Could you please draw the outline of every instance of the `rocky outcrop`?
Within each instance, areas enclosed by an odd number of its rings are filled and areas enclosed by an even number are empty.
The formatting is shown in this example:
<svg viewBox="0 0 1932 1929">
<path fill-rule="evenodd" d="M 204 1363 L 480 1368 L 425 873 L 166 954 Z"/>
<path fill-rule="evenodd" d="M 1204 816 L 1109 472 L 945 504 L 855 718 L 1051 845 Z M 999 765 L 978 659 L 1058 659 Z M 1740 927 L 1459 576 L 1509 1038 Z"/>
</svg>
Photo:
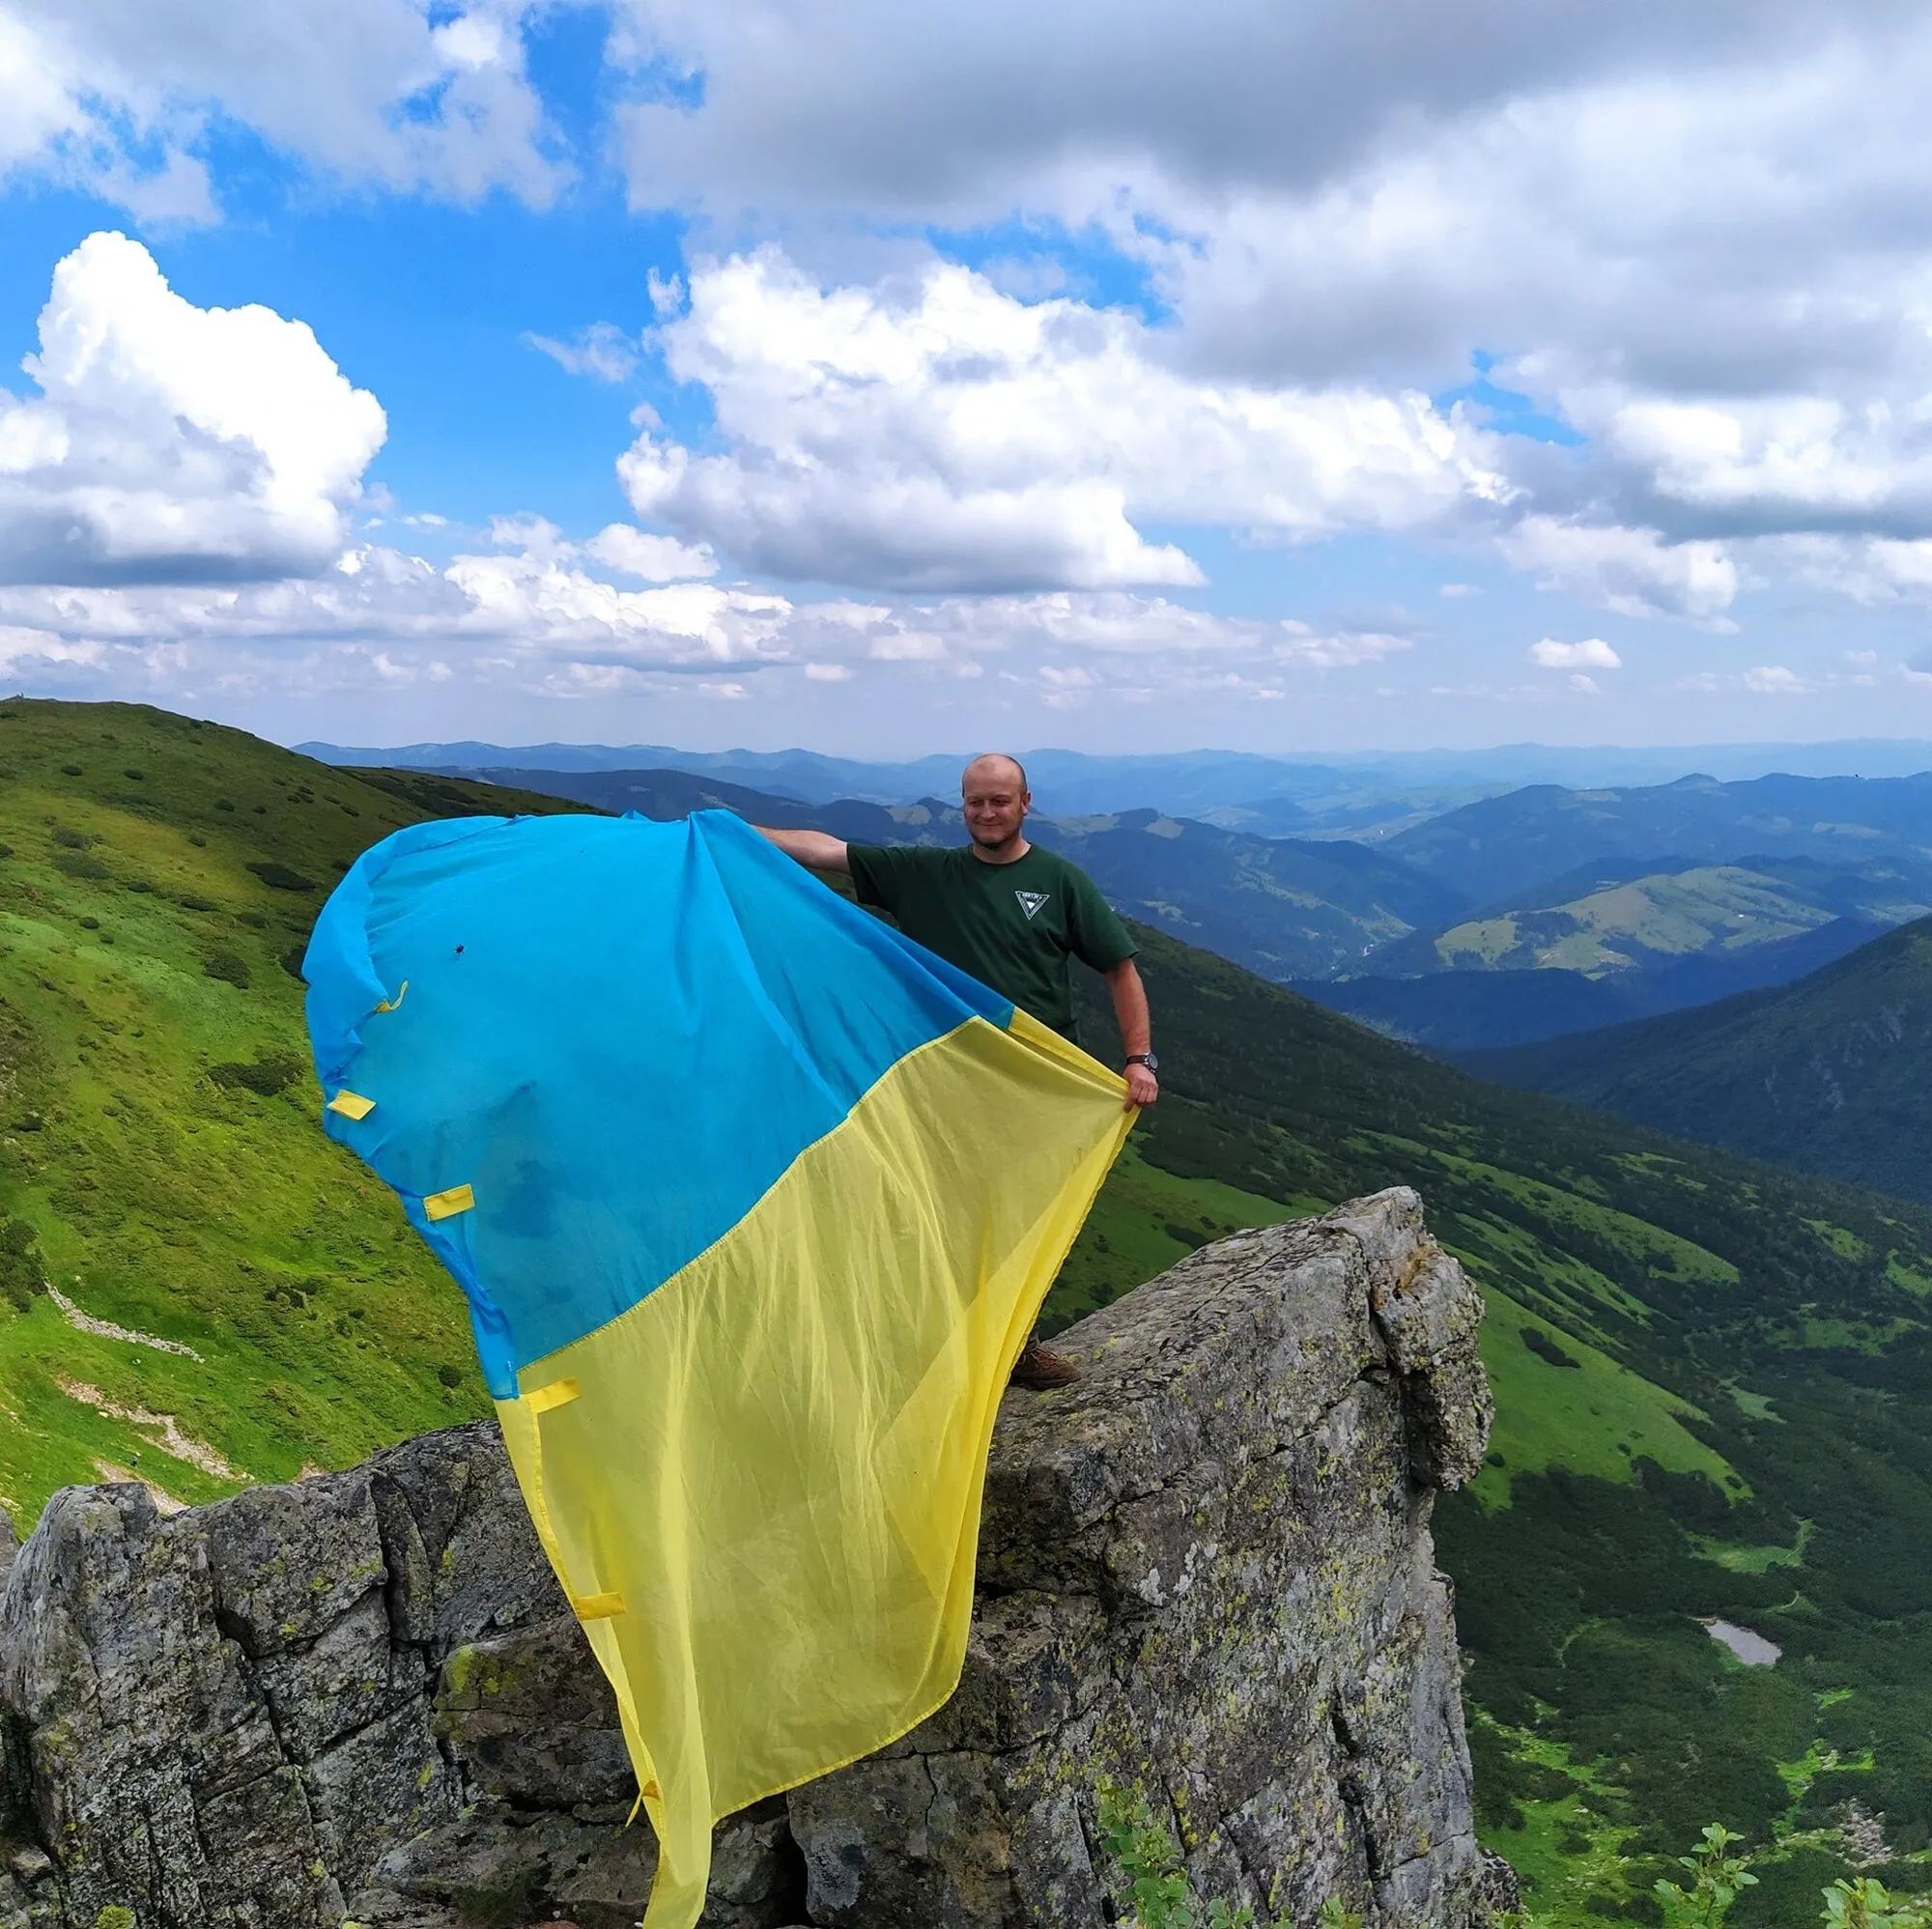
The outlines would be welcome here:
<svg viewBox="0 0 1932 1929">
<path fill-rule="evenodd" d="M 1474 1844 L 1449 1588 L 1433 1568 L 1429 1506 L 1480 1464 L 1490 1409 L 1475 1347 L 1477 1296 L 1426 1234 L 1415 1195 L 1396 1190 L 1308 1221 L 1221 1241 L 1061 1338 L 1087 1375 L 1065 1392 L 1008 1396 L 989 1471 L 975 1632 L 959 1693 L 900 1745 L 722 1825 L 707 1923 L 730 1929 L 807 1923 L 883 1929 L 1100 1929 L 1118 1875 L 1095 1846 L 1094 1789 L 1101 1777 L 1138 1784 L 1173 1825 L 1201 1888 L 1307 1925 L 1333 1894 L 1384 1929 L 1474 1929 L 1489 1919 L 1495 1875 Z M 562 1921 L 596 1929 L 637 1922 L 654 1864 L 610 1697 L 534 1542 L 495 1431 L 482 1425 L 410 1441 L 356 1469 L 161 1518 L 138 1486 L 67 1489 L 19 1554 L 0 1607 L 7 1809 L 0 1929 L 91 1929 L 125 1910 L 141 1929 L 438 1929 Z"/>
</svg>

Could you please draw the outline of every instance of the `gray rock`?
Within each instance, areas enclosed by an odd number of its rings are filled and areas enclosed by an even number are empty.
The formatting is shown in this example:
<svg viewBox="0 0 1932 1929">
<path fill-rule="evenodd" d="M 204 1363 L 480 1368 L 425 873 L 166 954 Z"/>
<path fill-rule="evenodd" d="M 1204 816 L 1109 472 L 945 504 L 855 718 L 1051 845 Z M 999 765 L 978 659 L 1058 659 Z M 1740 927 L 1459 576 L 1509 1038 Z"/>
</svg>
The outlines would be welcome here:
<svg viewBox="0 0 1932 1929">
<path fill-rule="evenodd" d="M 1097 1929 L 1119 1906 L 1119 1875 L 1095 1847 L 1095 1779 L 1134 1782 L 1172 1823 L 1202 1890 L 1266 1905 L 1303 1925 L 1336 1893 L 1381 1929 L 1473 1929 L 1506 1905 L 1511 1885 L 1474 1845 L 1450 1604 L 1426 1531 L 1432 1495 L 1479 1466 L 1491 1410 L 1474 1346 L 1480 1304 L 1456 1266 L 1428 1240 L 1414 1194 L 1392 1191 L 1331 1215 L 1210 1246 L 1061 1339 L 1087 1376 L 1063 1393 L 1008 1395 L 989 1469 L 975 1628 L 961 1689 L 938 1716 L 881 1754 L 722 1824 L 705 1920 L 712 1928 Z M 5 1745 L 0 1929 L 91 1929 L 104 1907 L 129 1908 L 144 1929 L 443 1929 L 475 1920 L 612 1929 L 638 1921 L 655 1870 L 612 1700 L 534 1540 L 494 1427 L 479 1424 L 406 1443 L 355 1469 L 162 1518 L 136 1485 L 66 1489 L 51 1502 L 0 1597 L 0 1743 Z"/>
</svg>

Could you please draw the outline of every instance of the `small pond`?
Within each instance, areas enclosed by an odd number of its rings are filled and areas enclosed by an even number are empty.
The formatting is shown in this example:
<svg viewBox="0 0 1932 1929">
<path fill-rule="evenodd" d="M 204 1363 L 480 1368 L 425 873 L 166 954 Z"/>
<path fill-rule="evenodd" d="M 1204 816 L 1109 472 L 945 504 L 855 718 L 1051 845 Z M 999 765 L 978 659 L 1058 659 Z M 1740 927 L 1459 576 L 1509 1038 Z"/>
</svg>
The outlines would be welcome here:
<svg viewBox="0 0 1932 1929">
<path fill-rule="evenodd" d="M 1782 1648 L 1750 1630 L 1718 1618 L 1703 1623 L 1711 1636 L 1728 1648 L 1739 1660 L 1748 1665 L 1772 1666 L 1781 1658 Z"/>
</svg>

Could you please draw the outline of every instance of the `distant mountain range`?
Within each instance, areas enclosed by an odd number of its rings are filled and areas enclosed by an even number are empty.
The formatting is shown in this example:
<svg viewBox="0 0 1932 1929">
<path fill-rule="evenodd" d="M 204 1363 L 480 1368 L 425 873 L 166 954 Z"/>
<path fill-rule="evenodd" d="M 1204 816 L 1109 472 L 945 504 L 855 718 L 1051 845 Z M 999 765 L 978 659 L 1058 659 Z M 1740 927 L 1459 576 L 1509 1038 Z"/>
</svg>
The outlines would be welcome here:
<svg viewBox="0 0 1932 1929">
<path fill-rule="evenodd" d="M 1465 805 L 1389 838 L 1386 851 L 1476 901 L 1495 903 L 1523 897 L 1549 882 L 1608 861 L 1643 860 L 1653 869 L 1668 859 L 1727 865 L 1747 856 L 1803 857 L 1840 866 L 1887 857 L 1922 863 L 1932 845 L 1932 773 L 1893 779 L 1767 777 L 1728 784 L 1700 773 L 1659 786 L 1581 791 L 1539 784 Z"/>
<path fill-rule="evenodd" d="M 1459 1062 L 1488 1078 L 1569 1098 L 1680 1136 L 1932 1203 L 1932 918 L 1886 933 L 1848 955 L 1792 983 L 1658 1017 L 1508 1050 L 1461 1054 Z"/>
<path fill-rule="evenodd" d="M 1578 793 L 1542 785 L 1463 806 L 1381 841 L 1265 836 L 1156 808 L 1036 816 L 1035 836 L 1084 865 L 1122 910 L 1398 1036 L 1442 1051 L 1516 1045 L 1679 1008 L 1797 978 L 1932 907 L 1932 780 L 1765 779 L 1732 785 L 1700 777 L 1660 787 Z M 892 803 L 850 797 L 818 803 L 676 768 L 553 770 L 493 766 L 463 771 L 361 773 L 425 809 L 443 784 L 454 808 L 477 780 L 612 810 L 673 818 L 698 808 L 726 808 L 760 823 L 818 828 L 867 843 L 959 841 L 958 808 L 942 795 Z M 1626 855 L 1618 848 L 1652 837 L 1674 838 L 1687 855 Z M 1516 890 L 1491 881 L 1532 877 Z"/>
<path fill-rule="evenodd" d="M 1150 808 L 1265 835 L 1339 834 L 1378 837 L 1482 797 L 1529 785 L 1589 786 L 1659 784 L 1696 770 L 1729 781 L 1767 775 L 1897 777 L 1932 769 L 1932 741 L 1863 740 L 1833 744 L 1577 749 L 1521 744 L 1476 751 L 1261 754 L 1212 750 L 1150 755 L 1102 755 L 1049 748 L 1022 751 L 1041 808 L 1058 815 Z M 867 762 L 806 751 L 700 752 L 665 746 L 540 745 L 512 749 L 472 740 L 382 748 L 308 742 L 298 751 L 332 764 L 442 769 L 465 777 L 512 768 L 571 772 L 669 768 L 814 804 L 849 799 L 889 804 L 953 795 L 967 751 L 899 762 Z"/>
<path fill-rule="evenodd" d="M 1357 965 L 1387 941 L 1457 919 L 1468 907 L 1457 894 L 1378 850 L 1352 842 L 1265 838 L 1147 809 L 1030 820 L 1031 836 L 1084 866 L 1120 910 L 1275 979 L 1321 976 Z M 810 804 L 676 770 L 576 771 L 493 769 L 482 774 L 484 780 L 558 797 L 605 809 L 670 819 L 703 808 L 724 808 L 765 825 L 822 829 L 849 840 L 875 844 L 964 841 L 958 807 L 936 798 L 891 806 L 855 799 Z M 470 793 L 471 780 L 443 773 L 390 771 L 356 774 L 423 808 L 434 808 L 439 784 L 447 786 L 452 808 Z"/>
</svg>

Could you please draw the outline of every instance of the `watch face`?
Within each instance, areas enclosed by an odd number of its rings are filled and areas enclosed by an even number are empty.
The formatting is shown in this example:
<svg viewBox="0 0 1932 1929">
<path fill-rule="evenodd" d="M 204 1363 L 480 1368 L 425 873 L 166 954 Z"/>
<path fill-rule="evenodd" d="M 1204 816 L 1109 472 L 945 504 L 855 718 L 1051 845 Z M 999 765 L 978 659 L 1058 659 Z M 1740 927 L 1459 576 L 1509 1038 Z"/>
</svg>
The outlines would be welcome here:
<svg viewBox="0 0 1932 1929">
<path fill-rule="evenodd" d="M 1134 1062 L 1144 1064 L 1151 1072 L 1156 1072 L 1158 1068 L 1158 1061 L 1155 1054 L 1151 1052 L 1143 1055 L 1138 1055 Z"/>
</svg>

